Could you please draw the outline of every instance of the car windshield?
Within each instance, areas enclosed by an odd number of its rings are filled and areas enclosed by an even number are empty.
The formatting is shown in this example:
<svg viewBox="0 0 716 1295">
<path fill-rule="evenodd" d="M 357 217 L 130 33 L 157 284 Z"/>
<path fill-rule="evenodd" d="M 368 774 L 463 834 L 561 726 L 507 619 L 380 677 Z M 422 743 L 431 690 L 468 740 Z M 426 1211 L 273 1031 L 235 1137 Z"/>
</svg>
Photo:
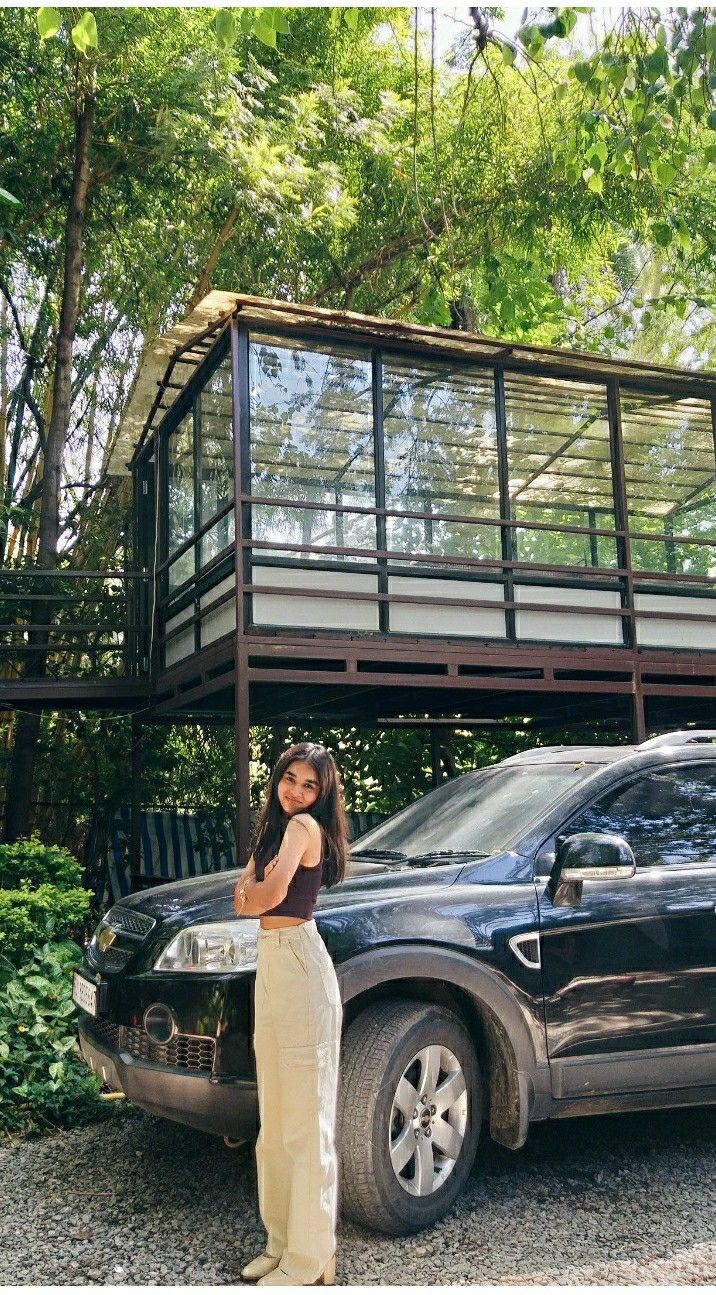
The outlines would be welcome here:
<svg viewBox="0 0 716 1295">
<path fill-rule="evenodd" d="M 470 773 L 448 782 L 413 803 L 357 840 L 353 848 L 354 855 L 369 854 L 373 857 L 395 854 L 416 858 L 432 854 L 471 853 L 488 857 L 504 850 L 576 783 L 595 771 L 594 766 L 550 765 L 504 766 Z"/>
</svg>

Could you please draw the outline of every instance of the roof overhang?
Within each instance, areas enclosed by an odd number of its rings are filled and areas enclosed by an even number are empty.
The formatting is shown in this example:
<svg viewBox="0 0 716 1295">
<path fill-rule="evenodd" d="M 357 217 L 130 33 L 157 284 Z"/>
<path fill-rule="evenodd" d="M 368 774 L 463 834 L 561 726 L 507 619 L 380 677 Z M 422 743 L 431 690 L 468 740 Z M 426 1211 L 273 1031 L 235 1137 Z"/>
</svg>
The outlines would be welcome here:
<svg viewBox="0 0 716 1295">
<path fill-rule="evenodd" d="M 117 440 L 110 459 L 109 473 L 126 474 L 136 448 L 159 424 L 195 371 L 197 360 L 189 345 L 203 338 L 201 355 L 210 347 L 212 330 L 217 334 L 230 316 L 236 312 L 244 322 L 255 327 L 335 336 L 358 343 L 414 349 L 443 357 L 484 364 L 502 364 L 551 377 L 570 376 L 595 382 L 614 376 L 625 383 L 672 390 L 674 394 L 703 399 L 716 399 L 716 373 L 605 357 L 598 354 L 500 341 L 480 334 L 418 324 L 222 291 L 212 291 L 179 323 L 157 340 L 142 358 L 132 393 L 121 419 Z M 172 386 L 164 386 L 170 376 Z"/>
</svg>

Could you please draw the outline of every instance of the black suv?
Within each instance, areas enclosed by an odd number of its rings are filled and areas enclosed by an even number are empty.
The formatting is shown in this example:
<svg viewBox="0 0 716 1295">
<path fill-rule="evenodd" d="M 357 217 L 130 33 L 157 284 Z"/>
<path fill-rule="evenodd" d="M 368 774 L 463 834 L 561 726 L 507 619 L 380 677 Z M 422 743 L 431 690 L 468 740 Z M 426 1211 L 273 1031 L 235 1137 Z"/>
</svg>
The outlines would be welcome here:
<svg viewBox="0 0 716 1295">
<path fill-rule="evenodd" d="M 445 783 L 364 836 L 354 846 L 348 879 L 319 895 L 315 921 L 336 965 L 344 1006 L 338 1134 L 343 1211 L 363 1224 L 395 1234 L 420 1230 L 450 1206 L 470 1171 L 483 1119 L 497 1142 L 514 1149 L 524 1144 L 531 1120 L 716 1101 L 716 749 L 715 734 L 689 731 L 655 738 L 639 746 L 539 748 Z M 235 871 L 158 887 L 123 900 L 105 915 L 74 978 L 82 1053 L 90 1066 L 138 1107 L 234 1139 L 255 1137 L 257 1116 L 252 1040 L 257 919 L 236 919 L 232 905 Z"/>
</svg>

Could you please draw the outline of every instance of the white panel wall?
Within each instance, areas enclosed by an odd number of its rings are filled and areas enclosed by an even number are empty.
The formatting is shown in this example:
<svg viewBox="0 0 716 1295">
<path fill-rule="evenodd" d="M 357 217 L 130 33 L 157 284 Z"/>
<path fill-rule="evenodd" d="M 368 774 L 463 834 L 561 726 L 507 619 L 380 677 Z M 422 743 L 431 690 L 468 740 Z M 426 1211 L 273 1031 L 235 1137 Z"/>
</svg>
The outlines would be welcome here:
<svg viewBox="0 0 716 1295">
<path fill-rule="evenodd" d="M 253 566 L 252 584 L 276 586 L 277 594 L 253 594 L 253 623 L 263 625 L 310 628 L 379 630 L 378 602 L 351 600 L 351 593 L 378 593 L 378 575 L 352 572 Z M 300 595 L 286 596 L 283 591 L 291 587 L 307 589 L 338 591 L 342 596 L 340 600 Z"/>
<path fill-rule="evenodd" d="M 391 631 L 423 635 L 458 635 L 482 638 L 502 638 L 506 637 L 505 614 L 503 609 L 476 608 L 469 605 L 475 601 L 488 601 L 503 602 L 504 590 L 502 583 L 471 581 L 459 581 L 413 576 L 390 576 L 388 584 L 389 594 L 410 595 L 460 599 L 463 605 L 454 607 L 399 603 L 390 603 L 389 623 Z"/>
<path fill-rule="evenodd" d="M 184 633 L 178 634 L 165 645 L 165 660 L 167 668 L 190 655 L 194 652 L 194 631 L 193 626 Z M 193 605 L 189 605 L 166 622 L 165 630 L 166 634 L 193 617 Z"/>
<path fill-rule="evenodd" d="M 229 599 L 213 612 L 204 614 L 201 623 L 201 638 L 202 646 L 206 646 L 222 636 L 235 631 L 236 621 L 236 608 L 234 599 Z M 200 601 L 202 612 L 224 594 L 230 590 L 235 589 L 235 578 L 233 573 L 221 581 L 207 593 L 201 596 Z"/>
<path fill-rule="evenodd" d="M 645 646 L 716 650 L 716 599 L 703 597 L 688 597 L 665 594 L 635 593 L 635 610 L 640 611 L 668 611 L 683 614 L 709 615 L 709 621 L 691 621 L 669 620 L 652 617 L 637 620 L 637 638 L 640 646 Z"/>
<path fill-rule="evenodd" d="M 516 611 L 516 632 L 518 639 L 571 643 L 623 645 L 622 618 L 575 612 L 560 611 L 560 607 L 569 606 L 591 608 L 596 607 L 614 609 L 621 607 L 619 591 L 523 585 L 515 587 L 515 602 L 544 604 L 544 611 Z"/>
</svg>

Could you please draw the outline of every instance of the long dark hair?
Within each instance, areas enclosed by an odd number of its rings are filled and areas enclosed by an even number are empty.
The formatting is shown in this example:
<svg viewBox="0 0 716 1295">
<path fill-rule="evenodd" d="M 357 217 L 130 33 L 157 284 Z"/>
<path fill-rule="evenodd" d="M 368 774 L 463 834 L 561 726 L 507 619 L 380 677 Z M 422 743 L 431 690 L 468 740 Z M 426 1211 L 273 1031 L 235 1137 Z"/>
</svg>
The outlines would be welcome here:
<svg viewBox="0 0 716 1295">
<path fill-rule="evenodd" d="M 278 784 L 289 766 L 296 761 L 304 761 L 310 764 L 318 777 L 319 791 L 316 801 L 306 810 L 319 824 L 322 830 L 323 852 L 323 866 L 322 885 L 331 886 L 344 879 L 348 851 L 346 822 L 339 777 L 333 759 L 324 746 L 309 741 L 290 746 L 279 758 L 270 776 L 263 805 L 255 829 L 253 845 L 253 853 L 258 877 L 262 876 L 265 865 L 277 854 L 289 817 L 282 810 L 277 792 Z"/>
</svg>

